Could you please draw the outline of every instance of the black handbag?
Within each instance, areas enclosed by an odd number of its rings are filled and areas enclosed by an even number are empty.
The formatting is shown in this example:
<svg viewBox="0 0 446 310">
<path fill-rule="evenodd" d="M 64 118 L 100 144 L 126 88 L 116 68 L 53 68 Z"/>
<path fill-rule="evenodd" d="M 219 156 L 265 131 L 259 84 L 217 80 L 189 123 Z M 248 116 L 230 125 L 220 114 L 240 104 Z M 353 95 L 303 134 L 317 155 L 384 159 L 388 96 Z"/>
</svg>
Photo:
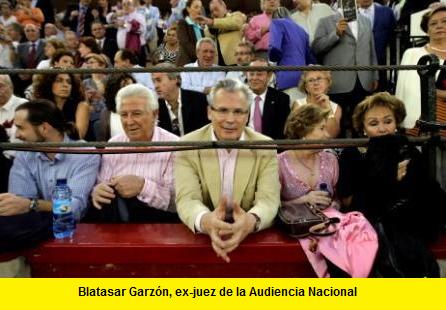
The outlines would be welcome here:
<svg viewBox="0 0 446 310">
<path fill-rule="evenodd" d="M 306 203 L 304 204 L 300 204 L 288 205 L 280 207 L 277 218 L 278 224 L 289 236 L 296 238 L 303 238 L 311 235 L 318 236 L 326 236 L 334 234 L 336 231 L 336 227 L 329 228 L 332 224 L 339 223 L 339 218 L 334 217 L 330 218 L 325 215 L 315 206 Z"/>
</svg>

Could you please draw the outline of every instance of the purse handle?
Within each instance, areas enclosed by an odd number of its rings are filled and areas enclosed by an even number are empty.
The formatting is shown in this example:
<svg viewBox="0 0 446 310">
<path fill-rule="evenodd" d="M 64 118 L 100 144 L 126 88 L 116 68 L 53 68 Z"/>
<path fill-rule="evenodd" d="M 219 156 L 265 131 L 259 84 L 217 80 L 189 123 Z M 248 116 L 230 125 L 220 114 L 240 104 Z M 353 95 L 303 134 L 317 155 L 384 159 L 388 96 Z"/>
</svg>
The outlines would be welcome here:
<svg viewBox="0 0 446 310">
<path fill-rule="evenodd" d="M 328 236 L 333 234 L 337 232 L 337 228 L 331 229 L 333 230 L 328 230 L 331 224 L 335 224 L 340 222 L 340 219 L 336 217 L 333 217 L 322 223 L 314 225 L 315 226 L 310 227 L 309 232 L 311 235 L 318 236 Z"/>
</svg>

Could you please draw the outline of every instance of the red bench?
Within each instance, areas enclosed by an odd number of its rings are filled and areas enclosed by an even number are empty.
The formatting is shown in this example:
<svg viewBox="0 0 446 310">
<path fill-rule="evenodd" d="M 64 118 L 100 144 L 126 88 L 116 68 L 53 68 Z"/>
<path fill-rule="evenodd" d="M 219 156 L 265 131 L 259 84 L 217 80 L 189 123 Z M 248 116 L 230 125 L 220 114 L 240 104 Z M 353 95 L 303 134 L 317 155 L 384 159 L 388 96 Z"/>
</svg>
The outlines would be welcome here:
<svg viewBox="0 0 446 310">
<path fill-rule="evenodd" d="M 314 277 L 315 275 L 304 253 L 296 240 L 288 237 L 274 228 L 249 236 L 230 256 L 232 262 L 226 263 L 216 256 L 211 247 L 209 237 L 204 235 L 195 235 L 181 224 L 79 224 L 73 240 L 50 240 L 26 254 L 34 277 Z M 437 257 L 446 259 L 446 235 L 433 249 Z"/>
<path fill-rule="evenodd" d="M 273 229 L 261 232 L 248 237 L 230 256 L 232 262 L 226 263 L 216 256 L 210 245 L 209 237 L 204 235 L 195 235 L 182 224 L 79 224 L 73 240 L 53 240 L 45 243 L 33 250 L 27 255 L 33 277 L 314 277 L 313 271 L 297 241 Z"/>
</svg>

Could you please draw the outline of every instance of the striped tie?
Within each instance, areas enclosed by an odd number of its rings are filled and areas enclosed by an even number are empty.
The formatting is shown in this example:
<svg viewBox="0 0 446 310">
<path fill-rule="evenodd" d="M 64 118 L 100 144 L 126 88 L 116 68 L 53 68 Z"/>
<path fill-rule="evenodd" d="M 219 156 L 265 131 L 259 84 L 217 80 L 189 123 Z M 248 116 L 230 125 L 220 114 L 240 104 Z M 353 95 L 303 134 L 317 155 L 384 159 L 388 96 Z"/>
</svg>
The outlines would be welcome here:
<svg viewBox="0 0 446 310">
<path fill-rule="evenodd" d="M 78 36 L 82 36 L 84 34 L 85 26 L 85 21 L 86 11 L 85 7 L 82 7 L 80 10 L 80 12 L 78 20 L 78 27 L 77 32 Z"/>
</svg>

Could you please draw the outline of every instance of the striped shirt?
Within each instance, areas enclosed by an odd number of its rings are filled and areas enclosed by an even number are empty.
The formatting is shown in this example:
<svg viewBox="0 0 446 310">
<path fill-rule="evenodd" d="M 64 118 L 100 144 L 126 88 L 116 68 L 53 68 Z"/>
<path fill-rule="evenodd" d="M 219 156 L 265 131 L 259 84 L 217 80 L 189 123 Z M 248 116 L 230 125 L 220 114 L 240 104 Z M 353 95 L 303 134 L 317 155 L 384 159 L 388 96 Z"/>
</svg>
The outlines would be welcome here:
<svg viewBox="0 0 446 310">
<path fill-rule="evenodd" d="M 23 197 L 41 199 L 51 201 L 53 189 L 57 179 L 67 179 L 67 183 L 72 192 L 72 207 L 76 220 L 79 221 L 85 213 L 87 207 L 89 195 L 95 183 L 95 180 L 100 163 L 100 155 L 78 154 L 56 154 L 54 160 L 49 159 L 46 154 L 34 152 L 17 152 L 9 177 L 9 188 L 8 192 Z M 66 135 L 63 142 L 72 142 Z"/>
<path fill-rule="evenodd" d="M 101 168 L 98 176 L 97 183 L 106 182 L 110 182 L 112 177 L 127 175 L 133 175 L 143 177 L 145 181 L 143 188 L 137 196 L 137 199 L 147 204 L 151 207 L 168 211 L 175 212 L 174 195 L 173 168 L 173 153 L 169 152 L 163 152 L 159 153 L 144 153 L 122 154 L 108 154 L 103 156 Z M 159 127 L 155 127 L 153 135 L 152 141 L 177 141 L 179 138 L 175 135 Z M 129 142 L 128 137 L 124 134 L 120 134 L 108 140 L 111 142 Z"/>
</svg>

